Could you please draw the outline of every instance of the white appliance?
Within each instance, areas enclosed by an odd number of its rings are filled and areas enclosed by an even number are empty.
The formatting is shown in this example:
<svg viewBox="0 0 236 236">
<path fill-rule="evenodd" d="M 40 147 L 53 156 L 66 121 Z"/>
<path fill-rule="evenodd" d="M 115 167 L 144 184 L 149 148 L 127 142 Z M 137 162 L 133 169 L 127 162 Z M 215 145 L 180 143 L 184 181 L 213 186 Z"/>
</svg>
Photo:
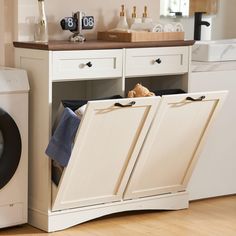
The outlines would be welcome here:
<svg viewBox="0 0 236 236">
<path fill-rule="evenodd" d="M 0 228 L 26 223 L 27 221 L 27 198 L 28 192 L 27 188 L 28 184 L 28 98 L 29 86 L 26 71 L 12 68 L 0 67 Z"/>
</svg>

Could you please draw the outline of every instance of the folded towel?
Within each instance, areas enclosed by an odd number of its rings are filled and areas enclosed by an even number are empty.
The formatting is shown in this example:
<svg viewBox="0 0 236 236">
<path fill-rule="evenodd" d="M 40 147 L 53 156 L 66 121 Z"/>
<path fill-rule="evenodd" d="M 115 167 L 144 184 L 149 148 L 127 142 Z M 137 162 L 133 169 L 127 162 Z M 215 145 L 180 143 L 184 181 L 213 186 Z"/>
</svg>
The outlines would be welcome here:
<svg viewBox="0 0 236 236">
<path fill-rule="evenodd" d="M 51 159 L 57 161 L 60 165 L 64 167 L 67 166 L 71 154 L 74 138 L 76 134 L 80 121 L 79 117 L 69 108 L 65 108 L 61 116 L 61 118 L 56 129 L 51 138 L 45 152 Z"/>
<path fill-rule="evenodd" d="M 182 24 L 179 22 L 175 22 L 177 23 L 173 23 L 174 28 L 174 32 L 184 32 L 184 28 Z"/>
<path fill-rule="evenodd" d="M 152 29 L 152 32 L 163 32 L 163 25 L 158 23 L 159 24 L 154 25 Z"/>
<path fill-rule="evenodd" d="M 174 32 L 174 28 L 173 24 L 169 23 L 168 23 L 164 25 L 164 27 L 163 31 L 166 32 Z"/>
</svg>

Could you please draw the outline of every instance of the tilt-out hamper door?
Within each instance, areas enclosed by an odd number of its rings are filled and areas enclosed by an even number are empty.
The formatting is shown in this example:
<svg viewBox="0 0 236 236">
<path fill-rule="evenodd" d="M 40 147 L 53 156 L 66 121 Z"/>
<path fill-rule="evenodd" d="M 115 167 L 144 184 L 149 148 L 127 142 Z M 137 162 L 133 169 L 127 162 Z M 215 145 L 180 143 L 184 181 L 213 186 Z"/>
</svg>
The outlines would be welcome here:
<svg viewBox="0 0 236 236">
<path fill-rule="evenodd" d="M 172 193 L 185 190 L 194 167 L 201 148 L 204 142 L 207 131 L 221 105 L 224 98 L 227 92 L 223 91 L 221 92 L 215 92 L 188 94 L 174 95 L 163 96 L 158 110 L 137 161 L 128 184 L 124 197 L 126 199 L 130 199 L 168 193 Z"/>
<path fill-rule="evenodd" d="M 139 151 L 153 119 L 161 97 L 151 97 L 149 98 L 123 99 L 92 101 L 88 102 L 86 110 L 77 133 L 71 157 L 68 165 L 65 169 L 59 184 L 57 192 L 54 196 L 52 207 L 53 211 L 116 201 L 121 200 L 125 186 L 122 182 L 126 182 L 123 177 L 130 162 L 134 163 L 133 159 L 137 158 Z"/>
</svg>

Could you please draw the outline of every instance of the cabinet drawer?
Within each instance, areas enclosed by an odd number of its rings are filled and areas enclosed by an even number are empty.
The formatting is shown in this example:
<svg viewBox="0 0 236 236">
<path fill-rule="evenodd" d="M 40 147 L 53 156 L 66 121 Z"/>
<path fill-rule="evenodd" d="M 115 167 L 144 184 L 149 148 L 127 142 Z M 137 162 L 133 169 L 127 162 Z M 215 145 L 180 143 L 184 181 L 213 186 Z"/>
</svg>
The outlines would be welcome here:
<svg viewBox="0 0 236 236">
<path fill-rule="evenodd" d="M 166 47 L 164 48 L 149 48 L 127 49 L 126 52 L 125 74 L 127 77 L 136 76 L 146 76 L 172 74 L 179 74 L 188 72 L 188 63 L 189 59 L 188 54 L 189 47 Z"/>
<path fill-rule="evenodd" d="M 122 76 L 122 50 L 85 50 L 83 51 L 73 51 L 57 52 L 53 52 L 53 66 L 52 64 L 53 81 L 74 80 L 86 79 L 107 78 L 114 78 Z"/>
</svg>

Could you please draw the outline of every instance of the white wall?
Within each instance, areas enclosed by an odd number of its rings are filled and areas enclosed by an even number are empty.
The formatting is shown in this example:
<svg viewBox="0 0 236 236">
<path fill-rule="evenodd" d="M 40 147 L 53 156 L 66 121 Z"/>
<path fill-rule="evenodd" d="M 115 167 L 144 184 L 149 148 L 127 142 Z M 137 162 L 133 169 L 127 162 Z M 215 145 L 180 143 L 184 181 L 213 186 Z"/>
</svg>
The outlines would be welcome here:
<svg viewBox="0 0 236 236">
<path fill-rule="evenodd" d="M 127 17 L 131 16 L 132 7 L 135 5 L 137 8 L 137 12 L 140 17 L 143 11 L 144 5 L 147 5 L 149 14 L 155 20 L 159 19 L 159 0 L 130 0 L 126 1 L 116 0 L 71 0 L 45 0 L 45 5 L 49 26 L 49 35 L 50 39 L 67 39 L 71 33 L 62 31 L 59 23 L 62 18 L 66 16 L 71 16 L 72 12 L 78 11 L 79 10 L 83 11 L 88 15 L 93 15 L 95 18 L 95 29 L 91 31 L 84 31 L 84 32 L 88 39 L 96 38 L 96 31 L 110 29 L 115 27 L 119 14 L 121 4 L 124 4 L 127 10 Z M 37 1 L 27 0 L 19 0 L 19 8 L 18 12 L 19 18 L 19 40 L 33 40 L 33 28 L 35 20 L 35 15 L 37 15 L 38 10 L 37 5 Z"/>
<path fill-rule="evenodd" d="M 49 29 L 50 39 L 65 39 L 71 34 L 68 32 L 62 31 L 59 24 L 60 20 L 65 16 L 71 16 L 72 11 L 80 10 L 85 11 L 87 15 L 94 15 L 96 26 L 94 30 L 90 31 L 83 31 L 88 39 L 92 38 L 96 38 L 96 31 L 109 29 L 114 27 L 117 21 L 121 4 L 125 4 L 127 11 L 127 17 L 130 17 L 133 5 L 137 6 L 138 15 L 141 16 L 143 9 L 145 3 L 148 7 L 149 15 L 157 21 L 159 20 L 160 5 L 160 0 L 147 0 L 144 2 L 141 0 L 128 0 L 124 1 L 120 0 L 83 0 L 45 0 L 46 9 L 49 25 Z M 236 18 L 236 0 L 219 0 L 219 10 L 216 16 L 212 16 L 212 24 L 210 28 L 203 26 L 203 33 L 202 31 L 203 39 L 205 34 L 211 34 L 211 39 L 236 38 L 236 28 L 234 25 Z M 38 11 L 37 6 L 37 1 L 27 0 L 18 0 L 18 32 L 19 40 L 33 40 L 34 24 L 36 15 Z M 183 19 L 182 21 L 185 27 L 186 33 L 186 39 L 193 39 L 193 23 L 194 25 L 193 17 Z M 210 36 L 206 36 L 207 39 Z"/>
<path fill-rule="evenodd" d="M 213 20 L 213 22 L 212 27 L 213 25 L 212 34 L 212 38 L 215 39 L 232 38 L 236 38 L 236 28 L 235 24 L 236 20 L 236 1 L 234 0 L 219 0 L 219 11 L 217 15 Z"/>
<path fill-rule="evenodd" d="M 15 0 L 0 0 L 0 65 L 14 66 L 13 65 L 13 56 L 14 58 L 13 50 L 12 41 L 17 38 L 15 34 L 16 30 L 15 21 L 17 18 L 16 7 Z"/>
</svg>

